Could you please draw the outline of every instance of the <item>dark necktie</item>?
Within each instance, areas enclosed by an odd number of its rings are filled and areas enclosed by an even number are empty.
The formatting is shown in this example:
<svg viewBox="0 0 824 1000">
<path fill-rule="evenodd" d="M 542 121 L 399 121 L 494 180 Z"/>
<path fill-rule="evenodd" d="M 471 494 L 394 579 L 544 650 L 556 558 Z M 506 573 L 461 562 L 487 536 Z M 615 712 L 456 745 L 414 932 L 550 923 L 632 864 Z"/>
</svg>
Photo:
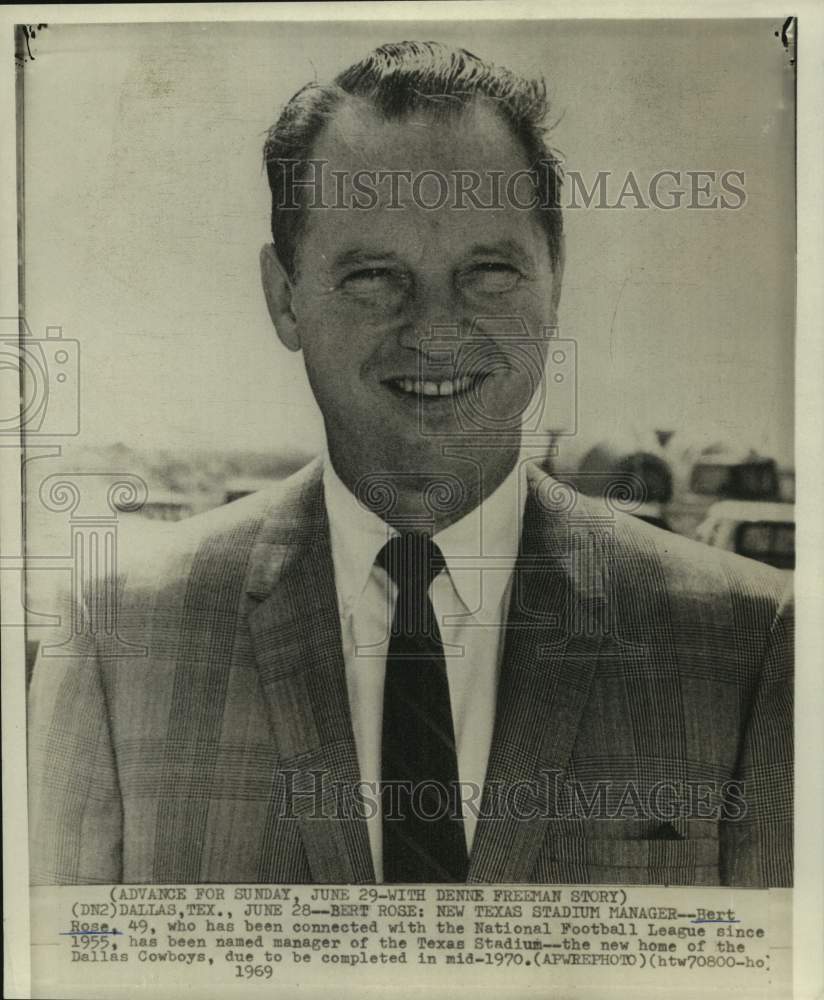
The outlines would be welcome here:
<svg viewBox="0 0 824 1000">
<path fill-rule="evenodd" d="M 445 660 L 439 630 L 428 592 L 432 581 L 446 565 L 441 552 L 428 536 L 408 533 L 390 539 L 376 559 L 398 586 L 387 659 L 383 706 L 382 749 L 383 868 L 385 882 L 465 882 L 468 862 L 459 793 L 457 760 Z"/>
</svg>

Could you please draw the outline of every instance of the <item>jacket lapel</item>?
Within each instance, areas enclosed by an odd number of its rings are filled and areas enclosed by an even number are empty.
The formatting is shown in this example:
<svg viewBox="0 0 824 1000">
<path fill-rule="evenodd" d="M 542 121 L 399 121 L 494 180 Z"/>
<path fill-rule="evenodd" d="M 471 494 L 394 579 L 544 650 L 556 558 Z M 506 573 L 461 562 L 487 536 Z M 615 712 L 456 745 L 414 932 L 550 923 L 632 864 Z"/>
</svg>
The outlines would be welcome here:
<svg viewBox="0 0 824 1000">
<path fill-rule="evenodd" d="M 557 792 L 567 768 L 600 650 L 608 630 L 606 563 L 609 557 L 609 518 L 599 518 L 588 501 L 552 478 L 531 476 L 519 556 L 515 567 L 505 635 L 493 739 L 468 878 L 470 882 L 528 882 L 556 807 Z"/>
<path fill-rule="evenodd" d="M 248 618 L 262 687 L 280 756 L 280 767 L 291 795 L 290 813 L 298 823 L 314 881 L 324 883 L 375 881 L 366 825 L 358 797 L 359 769 L 349 707 L 332 559 L 323 496 L 320 463 L 314 463 L 301 487 L 274 511 L 255 548 L 247 590 L 255 605 Z"/>
</svg>

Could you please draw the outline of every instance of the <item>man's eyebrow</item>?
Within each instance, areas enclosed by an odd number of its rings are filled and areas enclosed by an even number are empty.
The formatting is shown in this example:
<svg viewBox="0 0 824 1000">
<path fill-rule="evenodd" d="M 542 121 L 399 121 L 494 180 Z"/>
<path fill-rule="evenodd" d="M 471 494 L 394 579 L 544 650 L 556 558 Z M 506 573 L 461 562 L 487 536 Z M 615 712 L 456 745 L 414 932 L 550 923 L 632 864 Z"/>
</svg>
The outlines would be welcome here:
<svg viewBox="0 0 824 1000">
<path fill-rule="evenodd" d="M 404 259 L 394 251 L 377 247 L 357 246 L 344 251 L 334 257 L 330 264 L 335 270 L 355 266 L 367 266 L 378 261 L 404 264 Z M 489 243 L 477 243 L 470 247 L 466 255 L 467 258 L 487 256 L 509 256 L 515 258 L 528 268 L 535 269 L 536 265 L 534 257 L 518 240 L 506 238 Z"/>
<path fill-rule="evenodd" d="M 488 255 L 506 255 L 513 256 L 532 269 L 536 266 L 535 259 L 519 241 L 512 239 L 503 239 L 492 243 L 474 244 L 468 252 L 468 257 L 478 257 Z"/>
<path fill-rule="evenodd" d="M 378 260 L 398 263 L 402 259 L 395 252 L 376 248 L 357 247 L 345 251 L 333 258 L 332 263 L 333 268 L 342 268 L 373 263 Z"/>
</svg>

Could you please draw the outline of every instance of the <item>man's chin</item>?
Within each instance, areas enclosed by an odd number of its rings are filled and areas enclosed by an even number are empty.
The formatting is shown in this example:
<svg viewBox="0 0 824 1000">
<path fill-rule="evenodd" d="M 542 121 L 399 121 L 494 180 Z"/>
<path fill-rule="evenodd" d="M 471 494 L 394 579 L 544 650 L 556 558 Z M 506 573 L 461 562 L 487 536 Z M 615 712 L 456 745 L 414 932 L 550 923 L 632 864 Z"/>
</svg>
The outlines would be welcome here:
<svg viewBox="0 0 824 1000">
<path fill-rule="evenodd" d="M 513 463 L 520 449 L 520 434 L 500 439 L 491 448 L 489 439 L 480 434 L 457 431 L 451 433 L 426 435 L 417 430 L 412 434 L 393 437 L 390 442 L 385 440 L 371 456 L 365 451 L 360 454 L 359 467 L 371 478 L 382 474 L 387 480 L 420 488 L 432 487 L 439 483 L 462 482 L 471 488 L 485 475 L 485 469 Z"/>
<path fill-rule="evenodd" d="M 360 502 L 389 523 L 398 525 L 431 521 L 436 531 L 469 513 L 483 497 L 492 492 L 516 463 L 519 449 L 519 438 L 492 447 L 477 434 L 423 435 L 418 431 L 407 434 L 389 434 L 389 428 L 371 448 L 362 435 L 358 440 L 360 447 L 356 449 L 346 448 L 343 454 L 336 454 L 330 445 L 333 464 L 341 479 Z"/>
</svg>

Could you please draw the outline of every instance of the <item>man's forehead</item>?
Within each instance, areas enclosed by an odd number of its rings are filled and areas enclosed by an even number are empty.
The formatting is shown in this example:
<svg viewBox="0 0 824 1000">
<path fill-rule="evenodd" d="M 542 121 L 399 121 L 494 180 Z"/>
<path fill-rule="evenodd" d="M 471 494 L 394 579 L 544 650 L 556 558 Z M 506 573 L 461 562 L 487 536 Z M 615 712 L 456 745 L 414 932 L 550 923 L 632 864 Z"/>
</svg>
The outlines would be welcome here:
<svg viewBox="0 0 824 1000">
<path fill-rule="evenodd" d="M 309 205 L 301 244 L 316 242 L 327 265 L 338 268 L 340 255 L 362 251 L 372 258 L 401 255 L 405 262 L 420 266 L 428 261 L 466 259 L 478 245 L 518 246 L 521 259 L 548 266 L 546 239 L 534 208 L 528 207 L 535 192 L 525 151 L 499 112 L 488 102 L 476 101 L 450 115 L 424 109 L 388 120 L 372 104 L 360 99 L 347 99 L 330 118 L 309 157 L 319 163 L 320 204 L 312 208 L 312 195 L 304 196 Z M 466 195 L 466 186 L 473 188 L 473 196 Z"/>
<path fill-rule="evenodd" d="M 516 213 L 506 210 L 455 212 L 447 210 L 435 212 L 406 207 L 400 211 L 384 210 L 381 206 L 377 211 L 309 212 L 306 231 L 301 246 L 303 251 L 311 247 L 311 258 L 316 269 L 333 271 L 358 266 L 368 266 L 393 260 L 404 266 L 436 269 L 469 263 L 473 258 L 493 256 L 510 260 L 530 271 L 551 270 L 545 236 L 534 213 Z"/>
<path fill-rule="evenodd" d="M 527 169 L 525 151 L 505 120 L 489 101 L 478 99 L 449 109 L 445 107 L 419 108 L 396 118 L 386 118 L 368 99 L 347 97 L 332 114 L 312 149 L 311 158 L 325 162 L 331 170 L 451 171 L 510 172 Z"/>
</svg>

